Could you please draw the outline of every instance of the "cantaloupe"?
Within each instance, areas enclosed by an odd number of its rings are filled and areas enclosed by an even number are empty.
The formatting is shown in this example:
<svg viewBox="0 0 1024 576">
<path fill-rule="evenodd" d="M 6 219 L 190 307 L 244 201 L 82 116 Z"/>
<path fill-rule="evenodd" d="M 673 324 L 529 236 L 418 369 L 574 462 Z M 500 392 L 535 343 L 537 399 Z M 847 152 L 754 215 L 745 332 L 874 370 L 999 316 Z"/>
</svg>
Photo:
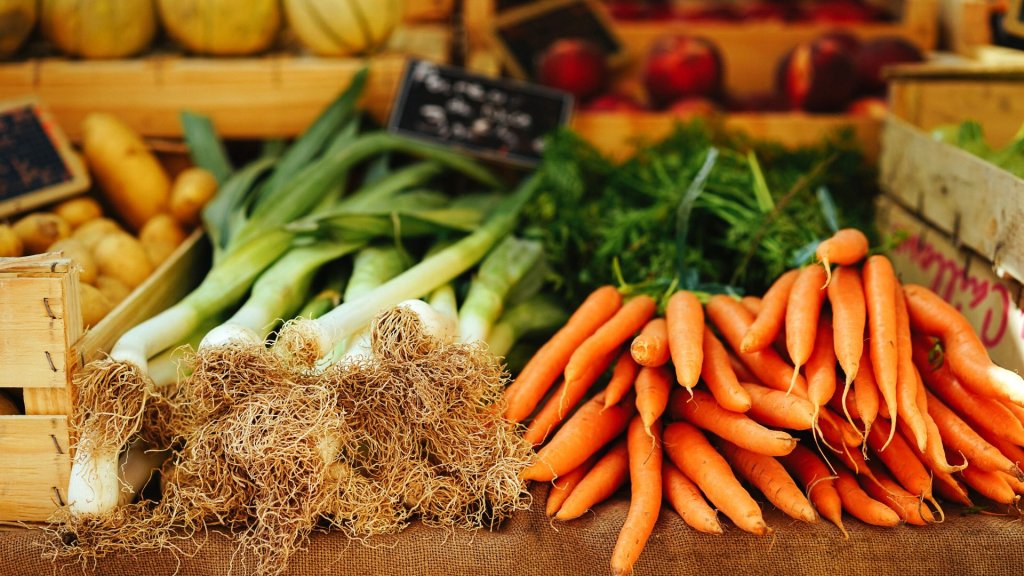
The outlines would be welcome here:
<svg viewBox="0 0 1024 576">
<path fill-rule="evenodd" d="M 65 54 L 87 58 L 119 58 L 134 55 L 146 49 L 150 44 L 156 32 L 156 15 L 152 0 L 41 0 L 40 22 L 43 35 Z"/>
<path fill-rule="evenodd" d="M 398 0 L 284 0 L 285 10 L 290 27 L 302 43 L 313 53 L 328 56 L 341 56 L 370 53 L 382 47 L 387 41 L 401 18 L 403 4 Z"/>
<path fill-rule="evenodd" d="M 34 28 L 38 15 L 37 0 L 0 0 L 0 57 L 11 55 L 19 49 Z"/>
<path fill-rule="evenodd" d="M 189 51 L 200 54 L 225 56 L 254 54 L 264 51 L 272 45 L 280 28 L 281 20 L 279 0 L 158 0 L 160 15 L 165 28 L 171 37 Z"/>
</svg>

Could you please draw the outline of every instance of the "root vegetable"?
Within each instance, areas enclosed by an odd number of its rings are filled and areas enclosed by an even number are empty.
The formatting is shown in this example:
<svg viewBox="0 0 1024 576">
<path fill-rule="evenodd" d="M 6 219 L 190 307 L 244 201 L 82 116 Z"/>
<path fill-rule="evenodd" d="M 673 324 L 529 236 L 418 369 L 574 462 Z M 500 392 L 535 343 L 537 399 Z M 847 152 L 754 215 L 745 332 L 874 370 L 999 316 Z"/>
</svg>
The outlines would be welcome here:
<svg viewBox="0 0 1024 576">
<path fill-rule="evenodd" d="M 132 129 L 117 118 L 108 114 L 93 113 L 88 115 L 83 122 L 83 150 L 91 172 L 99 185 L 100 189 L 114 210 L 133 231 L 137 231 L 152 217 L 166 210 L 170 192 L 170 179 L 159 162 L 139 136 Z"/>
<path fill-rule="evenodd" d="M 0 224 L 0 257 L 19 257 L 23 255 L 24 249 L 23 243 L 17 233 L 9 226 L 5 224 Z"/>
<path fill-rule="evenodd" d="M 94 256 L 99 268 L 100 274 L 116 278 L 130 288 L 135 288 L 145 280 L 153 271 L 153 266 L 149 260 L 145 248 L 137 239 L 125 233 L 114 233 L 106 236 L 96 245 Z"/>
<path fill-rule="evenodd" d="M 174 180 L 170 195 L 170 213 L 181 225 L 193 227 L 200 223 L 201 210 L 211 200 L 218 190 L 218 184 L 214 175 L 205 169 L 197 167 L 191 167 L 181 172 Z"/>
<path fill-rule="evenodd" d="M 20 412 L 17 407 L 7 394 L 0 390 L 0 416 L 18 415 Z"/>
<path fill-rule="evenodd" d="M 157 266 L 169 257 L 186 238 L 186 233 L 179 225 L 175 218 L 168 214 L 159 214 L 148 221 L 139 232 L 139 240 L 145 250 L 151 264 Z"/>
<path fill-rule="evenodd" d="M 69 224 L 72 229 L 76 229 L 87 222 L 102 217 L 102 209 L 99 203 L 93 198 L 83 196 L 67 200 L 54 207 L 53 212 L 64 219 Z"/>
<path fill-rule="evenodd" d="M 98 324 L 110 311 L 114 305 L 97 288 L 85 283 L 79 285 L 80 291 L 80 295 L 79 300 L 83 318 L 83 327 L 87 328 Z"/>
<path fill-rule="evenodd" d="M 72 237 L 79 241 L 80 243 L 90 250 L 94 250 L 101 239 L 109 234 L 116 232 L 124 232 L 119 224 L 113 220 L 108 218 L 97 218 L 81 225 L 72 233 Z"/>
<path fill-rule="evenodd" d="M 101 275 L 96 278 L 94 285 L 110 302 L 114 307 L 130 295 L 131 289 L 121 281 L 116 278 L 109 276 Z"/>
<path fill-rule="evenodd" d="M 66 258 L 69 258 L 77 264 L 79 268 L 79 278 L 81 282 L 88 284 L 94 284 L 98 275 L 98 267 L 92 255 L 91 251 L 87 248 L 79 241 L 73 238 L 65 238 L 55 242 L 47 248 L 47 252 L 62 252 Z"/>
<path fill-rule="evenodd" d="M 71 229 L 67 222 L 58 215 L 48 212 L 38 212 L 27 215 L 13 224 L 13 230 L 21 240 L 25 254 L 36 254 L 44 252 L 49 246 L 58 240 L 68 237 L 71 233 Z"/>
</svg>

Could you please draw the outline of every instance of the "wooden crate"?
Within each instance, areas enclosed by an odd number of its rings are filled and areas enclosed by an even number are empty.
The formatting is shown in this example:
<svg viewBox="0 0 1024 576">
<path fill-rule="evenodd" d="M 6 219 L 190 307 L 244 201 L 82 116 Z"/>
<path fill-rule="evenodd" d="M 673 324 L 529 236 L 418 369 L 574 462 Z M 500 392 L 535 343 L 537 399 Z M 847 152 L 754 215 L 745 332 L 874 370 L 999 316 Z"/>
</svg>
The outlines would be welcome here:
<svg viewBox="0 0 1024 576">
<path fill-rule="evenodd" d="M 344 89 L 357 71 L 367 64 L 371 73 L 362 103 L 378 120 L 386 119 L 408 55 L 443 62 L 448 60 L 451 35 L 446 25 L 400 26 L 386 51 L 365 61 L 353 58 L 325 58 L 281 53 L 249 58 L 209 58 L 187 57 L 180 54 L 157 54 L 135 59 L 98 61 L 46 58 L 0 64 L 0 99 L 35 95 L 45 103 L 73 141 L 79 139 L 82 118 L 90 112 L 114 113 L 144 137 L 181 138 L 179 113 L 185 109 L 211 115 L 219 133 L 226 138 L 262 138 L 295 136 L 308 126 L 329 101 Z"/>
<path fill-rule="evenodd" d="M 94 327 L 82 333 L 78 299 L 78 272 L 67 260 L 46 260 L 41 256 L 12 259 L 0 265 L 0 382 L 0 388 L 18 389 L 24 399 L 25 415 L 0 416 L 0 495 L 0 521 L 45 521 L 59 506 L 64 505 L 71 462 L 68 417 L 71 407 L 71 388 L 74 371 L 87 361 L 110 349 L 118 337 L 130 327 L 152 316 L 180 299 L 198 283 L 200 272 L 208 266 L 209 246 L 201 232 L 195 232 L 142 284 Z"/>
<path fill-rule="evenodd" d="M 454 12 L 455 4 L 455 0 L 403 0 L 405 5 L 404 19 L 408 22 L 437 22 L 449 20 Z"/>
</svg>

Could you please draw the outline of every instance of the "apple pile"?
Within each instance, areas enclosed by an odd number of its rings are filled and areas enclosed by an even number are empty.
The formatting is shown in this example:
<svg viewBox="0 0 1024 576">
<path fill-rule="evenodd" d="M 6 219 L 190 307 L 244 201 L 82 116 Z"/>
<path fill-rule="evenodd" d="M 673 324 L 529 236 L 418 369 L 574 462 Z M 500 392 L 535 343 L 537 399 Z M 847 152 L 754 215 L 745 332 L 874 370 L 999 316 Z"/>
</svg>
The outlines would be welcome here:
<svg viewBox="0 0 1024 576">
<path fill-rule="evenodd" d="M 682 114 L 701 115 L 723 109 L 735 111 L 769 111 L 800 110 L 810 112 L 831 112 L 872 113 L 880 107 L 884 109 L 885 84 L 881 70 L 890 64 L 923 61 L 923 54 L 911 43 L 899 37 L 880 37 L 863 42 L 849 32 L 835 30 L 796 47 L 777 62 L 774 92 L 751 95 L 730 95 L 723 89 L 724 63 L 718 48 L 708 40 L 697 36 L 674 34 L 663 36 L 654 43 L 640 69 L 645 97 L 642 101 L 633 96 L 609 88 L 611 77 L 605 54 L 594 44 L 581 39 L 565 38 L 554 42 L 538 59 L 535 78 L 540 83 L 567 91 L 574 94 L 583 110 L 608 111 L 664 110 Z"/>
<path fill-rule="evenodd" d="M 668 0 L 606 0 L 607 7 L 614 18 L 625 21 L 648 20 L 680 20 L 694 22 L 800 22 L 824 24 L 853 24 L 889 20 L 889 14 L 861 0 L 747 0 L 717 1 L 698 3 L 674 3 Z"/>
</svg>

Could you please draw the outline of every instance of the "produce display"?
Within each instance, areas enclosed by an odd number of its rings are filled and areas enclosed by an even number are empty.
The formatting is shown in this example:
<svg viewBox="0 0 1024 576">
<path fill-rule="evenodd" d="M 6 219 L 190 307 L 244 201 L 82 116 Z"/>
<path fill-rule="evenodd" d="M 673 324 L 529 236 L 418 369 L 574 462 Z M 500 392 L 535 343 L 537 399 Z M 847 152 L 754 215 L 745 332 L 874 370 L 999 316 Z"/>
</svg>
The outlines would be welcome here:
<svg viewBox="0 0 1024 576">
<path fill-rule="evenodd" d="M 639 20 L 663 21 L 672 19 L 693 22 L 787 22 L 841 24 L 855 24 L 890 20 L 892 15 L 872 4 L 861 0 L 754 0 L 694 1 L 674 2 L 667 0 L 604 0 L 614 18 L 628 21 Z"/>
<path fill-rule="evenodd" d="M 1024 130 L 1019 131 L 1015 139 L 1002 148 L 992 148 L 986 140 L 982 126 L 974 121 L 966 121 L 958 125 L 948 125 L 937 128 L 931 133 L 936 140 L 954 145 L 1019 177 L 1024 178 Z"/>
</svg>

